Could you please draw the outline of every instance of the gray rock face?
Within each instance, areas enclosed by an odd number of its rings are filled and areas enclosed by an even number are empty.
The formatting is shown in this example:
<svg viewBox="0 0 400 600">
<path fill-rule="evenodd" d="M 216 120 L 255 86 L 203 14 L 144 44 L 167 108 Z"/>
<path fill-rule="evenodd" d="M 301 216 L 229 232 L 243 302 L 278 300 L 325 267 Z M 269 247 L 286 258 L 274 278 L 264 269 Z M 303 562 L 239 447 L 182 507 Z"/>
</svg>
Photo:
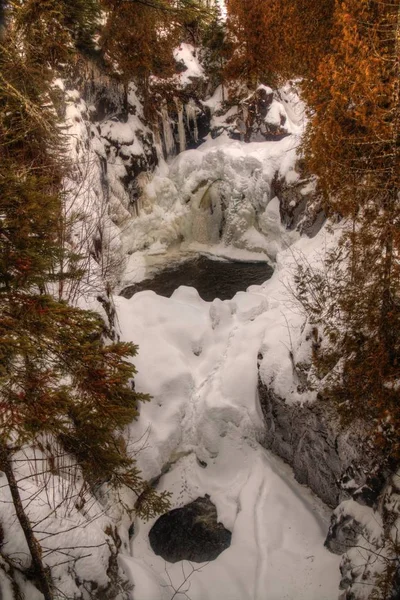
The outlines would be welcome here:
<svg viewBox="0 0 400 600">
<path fill-rule="evenodd" d="M 327 404 L 317 403 L 308 405 L 288 404 L 282 399 L 278 397 L 260 381 L 259 396 L 266 424 L 264 445 L 273 452 L 282 458 L 293 467 L 295 476 L 300 483 L 308 485 L 327 505 L 335 508 L 340 501 L 353 497 L 363 504 L 372 505 L 384 481 L 375 476 L 377 458 L 373 461 L 365 452 L 365 438 L 361 428 L 344 431 L 340 429 L 337 417 Z"/>
<path fill-rule="evenodd" d="M 223 525 L 217 521 L 217 512 L 215 506 L 207 495 L 206 497 L 197 499 L 193 502 L 181 508 L 175 509 L 167 513 L 158 519 L 150 531 L 149 536 L 150 545 L 155 553 L 171 563 L 186 560 L 196 562 L 206 562 L 214 560 L 231 544 L 231 532 L 225 529 Z"/>
<path fill-rule="evenodd" d="M 400 473 L 390 478 L 390 471 L 376 451 L 369 451 L 367 437 L 361 424 L 345 431 L 340 427 L 335 410 L 325 402 L 316 402 L 312 404 L 290 404 L 275 395 L 261 380 L 259 386 L 259 397 L 266 424 L 264 445 L 291 465 L 298 481 L 309 486 L 325 503 L 334 508 L 325 545 L 330 551 L 342 556 L 341 567 L 340 600 L 365 600 L 377 585 L 379 573 L 387 567 L 384 556 L 387 551 L 392 557 L 395 546 L 390 532 L 398 530 L 400 526 Z M 400 600 L 400 567 L 398 567 L 388 585 L 388 593 L 377 597 L 387 600 Z M 363 548 L 363 564 L 359 559 L 359 548 Z"/>
<path fill-rule="evenodd" d="M 280 208 L 281 220 L 288 230 L 296 230 L 312 238 L 319 232 L 326 220 L 326 216 L 322 206 L 321 200 L 316 191 L 315 179 L 305 172 L 301 159 L 296 163 L 296 169 L 301 178 L 296 182 L 288 184 L 285 179 L 276 174 L 272 187 L 272 196 L 278 196 L 280 203 Z"/>
</svg>

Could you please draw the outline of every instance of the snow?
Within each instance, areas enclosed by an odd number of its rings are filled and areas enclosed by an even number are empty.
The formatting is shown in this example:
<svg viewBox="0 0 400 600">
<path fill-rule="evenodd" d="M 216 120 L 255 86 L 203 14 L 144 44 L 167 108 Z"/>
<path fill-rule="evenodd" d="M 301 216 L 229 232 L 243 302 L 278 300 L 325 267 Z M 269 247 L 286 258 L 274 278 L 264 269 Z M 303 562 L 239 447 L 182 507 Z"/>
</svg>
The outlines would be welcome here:
<svg viewBox="0 0 400 600">
<path fill-rule="evenodd" d="M 136 388 L 151 393 L 154 401 L 142 406 L 140 420 L 130 428 L 130 439 L 146 438 L 145 446 L 138 456 L 139 466 L 148 478 L 157 477 L 169 465 L 167 473 L 162 476 L 159 487 L 173 492 L 172 507 L 178 507 L 208 493 L 217 507 L 219 520 L 233 532 L 232 545 L 215 560 L 190 576 L 190 599 L 195 600 L 218 600 L 223 597 L 232 600 L 304 600 L 336 600 L 339 577 L 339 559 L 322 547 L 328 526 L 326 509 L 308 490 L 295 482 L 290 470 L 261 447 L 263 422 L 257 397 L 259 352 L 264 356 L 260 365 L 262 379 L 289 401 L 311 401 L 313 395 L 297 392 L 290 349 L 302 359 L 306 350 L 302 344 L 301 332 L 304 316 L 289 309 L 287 286 L 293 274 L 296 254 L 305 256 L 313 264 L 320 259 L 321 249 L 333 242 L 335 235 L 324 230 L 312 240 L 301 238 L 288 249 L 278 251 L 276 272 L 270 281 L 237 294 L 232 300 L 204 302 L 193 288 L 181 287 L 168 299 L 149 291 L 136 294 L 129 300 L 119 297 L 115 299 L 122 339 L 138 343 Z M 147 537 L 152 523 L 136 522 L 131 557 L 124 557 L 124 568 L 132 581 L 139 581 L 142 587 L 135 588 L 135 600 L 147 599 L 145 582 L 150 574 L 155 598 L 172 598 L 169 576 L 176 590 L 183 581 L 182 564 L 167 564 L 152 552 Z M 276 220 L 277 204 L 274 200 L 269 215 Z M 192 568 L 186 562 L 185 574 Z M 208 465 L 205 469 L 200 466 L 199 461 Z"/>
<path fill-rule="evenodd" d="M 334 513 L 338 519 L 343 516 L 347 519 L 352 518 L 363 528 L 368 531 L 368 541 L 373 542 L 375 546 L 382 542 L 383 530 L 382 516 L 370 507 L 361 505 L 352 499 L 344 501 L 335 509 Z"/>
<path fill-rule="evenodd" d="M 321 508 L 309 494 L 302 490 L 298 493 L 292 488 L 296 485 L 287 469 L 262 451 L 238 445 L 227 434 L 222 454 L 204 470 L 196 464 L 193 456 L 182 458 L 179 467 L 165 476 L 163 484 L 174 491 L 175 505 L 181 505 L 206 488 L 217 505 L 220 520 L 233 530 L 232 545 L 213 562 L 203 566 L 201 572 L 194 573 L 190 579 L 190 599 L 195 600 L 208 600 L 226 598 L 230 600 L 333 600 L 337 598 L 338 568 L 339 558 L 321 547 L 325 528 Z M 182 567 L 190 574 L 189 563 L 167 564 L 159 557 L 153 555 L 148 545 L 147 536 L 151 523 L 141 526 L 132 544 L 133 558 L 124 557 L 124 567 L 133 579 L 142 583 L 135 590 L 135 600 L 147 600 L 148 586 L 152 585 L 153 598 L 171 599 L 172 593 L 167 587 L 170 577 L 176 590 L 183 580 Z M 146 573 L 138 562 L 139 557 L 147 566 Z M 149 583 L 148 579 L 150 569 L 153 574 Z M 157 595 L 156 582 L 160 587 Z M 187 486 L 182 492 L 183 483 Z"/>
<path fill-rule="evenodd" d="M 126 123 L 112 120 L 108 120 L 101 124 L 101 136 L 106 139 L 118 144 L 126 146 L 125 152 L 127 157 L 131 155 L 139 156 L 144 154 L 144 149 L 139 137 L 144 132 L 150 133 L 148 127 L 147 129 L 136 115 L 129 115 Z"/>
<path fill-rule="evenodd" d="M 281 117 L 286 118 L 286 113 L 283 108 L 282 104 L 273 99 L 271 106 L 268 111 L 268 113 L 265 119 L 266 123 L 275 125 L 279 126 L 281 123 Z"/>
<path fill-rule="evenodd" d="M 223 260 L 223 259 L 236 261 L 237 262 L 266 262 L 271 263 L 266 256 L 258 252 L 242 249 L 240 249 L 222 244 L 209 245 L 192 242 L 187 247 L 188 251 L 205 255 L 211 258 Z"/>
<path fill-rule="evenodd" d="M 220 9 L 221 13 L 221 17 L 222 21 L 225 21 L 227 17 L 227 12 L 226 1 L 224 0 L 216 0 L 216 2 Z"/>
<path fill-rule="evenodd" d="M 52 86 L 55 87 L 56 87 L 62 91 L 65 91 L 65 87 L 64 83 L 61 78 L 57 78 L 52 82 Z"/>
<path fill-rule="evenodd" d="M 349 548 L 346 553 L 342 556 L 341 569 L 343 579 L 350 582 L 350 593 L 360 600 L 367 600 L 370 596 L 370 582 L 376 582 L 378 577 L 382 576 L 387 569 L 388 561 L 393 560 L 398 538 L 398 528 L 400 521 L 397 511 L 390 513 L 389 522 L 393 517 L 393 531 L 385 530 L 381 514 L 370 507 L 359 504 L 353 500 L 348 500 L 341 503 L 334 512 L 335 523 L 344 524 L 345 531 L 350 533 L 350 542 L 346 540 L 346 532 L 342 543 Z"/>
<path fill-rule="evenodd" d="M 291 82 L 288 82 L 278 90 L 278 94 L 279 98 L 283 104 L 286 112 L 292 124 L 304 128 L 306 121 L 306 106 L 299 96 L 297 87 L 298 81 Z"/>
<path fill-rule="evenodd" d="M 267 95 L 272 94 L 273 92 L 272 88 L 271 88 L 268 86 L 261 84 L 260 84 L 257 89 L 257 91 L 261 91 L 261 90 L 265 91 Z"/>
<path fill-rule="evenodd" d="M 132 144 L 134 140 L 134 131 L 130 127 L 128 128 L 125 123 L 114 121 L 107 121 L 102 127 L 102 136 L 113 140 L 125 145 Z"/>
<path fill-rule="evenodd" d="M 276 173 L 290 183 L 299 180 L 295 165 L 303 124 L 304 108 L 289 88 L 282 91 L 282 101 L 277 108 L 286 115 L 293 134 L 277 142 L 243 143 L 222 135 L 176 157 L 166 168 L 165 162 L 144 189 L 143 211 L 137 219 L 127 222 L 121 236 L 124 251 L 132 252 L 128 264 L 134 280 L 148 272 L 150 260 L 168 261 L 186 252 L 206 252 L 217 257 L 273 261 L 276 271 L 270 281 L 237 294 L 231 301 L 204 302 L 193 288 L 180 287 L 169 300 L 145 291 L 128 300 L 117 296 L 115 300 L 121 336 L 138 344 L 136 388 L 152 394 L 153 402 L 142 406 L 140 420 L 130 427 L 129 440 L 146 440 L 137 458 L 145 477 L 154 478 L 169 469 L 160 480 L 159 489 L 172 491 L 172 507 L 179 507 L 207 493 L 216 505 L 219 519 L 233 532 L 232 545 L 217 560 L 192 573 L 189 563 L 170 565 L 152 552 L 147 537 L 152 524 L 136 521 L 130 556 L 124 556 L 121 564 L 135 587 L 134 600 L 170 599 L 179 586 L 194 600 L 265 600 L 337 600 L 340 558 L 329 553 L 323 545 L 328 528 L 328 511 L 307 489 L 296 483 L 290 470 L 261 447 L 264 426 L 257 394 L 259 367 L 262 380 L 289 402 L 311 402 L 316 394 L 299 392 L 292 362 L 310 359 L 310 347 L 301 335 L 305 320 L 288 293 L 298 260 L 305 255 L 311 264 L 320 264 L 322 254 L 337 238 L 324 230 L 311 241 L 285 229 L 280 220 L 279 199 L 271 197 L 271 184 Z M 222 89 L 207 104 L 216 111 L 222 97 Z M 218 239 L 223 209 L 226 237 Z"/>
<path fill-rule="evenodd" d="M 111 498 L 109 507 L 106 496 L 102 504 L 90 494 L 89 490 L 83 488 L 83 480 L 78 469 L 68 469 L 68 459 L 72 465 L 75 461 L 63 454 L 52 464 L 57 470 L 57 474 L 52 472 L 45 454 L 36 446 L 22 448 L 14 457 L 14 475 L 20 483 L 19 488 L 22 501 L 36 537 L 41 546 L 44 563 L 52 568 L 52 575 L 55 587 L 63 597 L 74 598 L 79 592 L 78 581 L 96 581 L 99 586 L 107 586 L 109 579 L 107 571 L 109 565 L 110 549 L 115 547 L 111 537 L 104 532 L 111 529 L 115 518 L 121 519 L 122 510 L 110 505 L 115 499 Z M 1 522 L 4 533 L 2 552 L 11 557 L 18 557 L 18 564 L 23 568 L 28 568 L 30 564 L 30 556 L 22 530 L 17 521 L 9 489 L 3 479 L 0 489 L 2 507 Z M 42 600 L 42 595 L 26 582 L 26 597 L 33 600 Z M 54 440 L 43 438 L 42 443 L 52 445 L 53 451 L 57 455 L 57 446 Z M 1 591 L 6 593 L 7 585 L 1 578 Z"/>
<path fill-rule="evenodd" d="M 147 535 L 154 521 L 147 523 L 136 521 L 130 556 L 123 556 L 122 566 L 135 587 L 134 600 L 169 599 L 179 590 L 175 597 L 182 600 L 186 592 L 192 600 L 265 600 L 337 600 L 340 557 L 331 554 L 322 546 L 328 529 L 328 510 L 305 488 L 296 483 L 290 470 L 262 448 L 263 420 L 257 394 L 259 371 L 263 381 L 288 402 L 313 402 L 316 393 L 300 392 L 293 366 L 296 361 L 308 362 L 312 351 L 303 334 L 305 318 L 289 294 L 297 262 L 305 257 L 315 268 L 338 235 L 323 229 L 312 241 L 287 230 L 281 224 L 279 200 L 271 196 L 271 184 L 276 173 L 290 184 L 299 180 L 295 165 L 302 127 L 303 106 L 296 105 L 288 87 L 278 108 L 290 119 L 292 135 L 279 141 L 247 144 L 230 139 L 225 133 L 215 139 L 208 138 L 198 149 L 181 153 L 166 167 L 165 162 L 144 190 L 143 205 L 149 208 L 134 221 L 127 224 L 122 243 L 133 252 L 129 262 L 135 278 L 149 272 L 150 258 L 165 263 L 191 252 L 201 252 L 215 257 L 273 261 L 275 272 L 270 281 L 237 294 L 232 300 L 204 302 L 193 288 L 180 287 L 169 300 L 149 291 L 136 294 L 130 300 L 114 297 L 122 339 L 138 343 L 136 387 L 153 395 L 153 401 L 141 407 L 140 420 L 129 428 L 129 440 L 146 440 L 137 461 L 145 476 L 154 479 L 164 472 L 157 487 L 172 492 L 172 508 L 179 507 L 207 493 L 216 506 L 219 520 L 232 531 L 232 546 L 208 565 L 168 564 L 152 552 Z M 222 89 L 205 103 L 214 113 L 222 100 Z M 224 211 L 226 237 L 220 241 L 217 234 Z M 145 239 L 149 249 L 142 248 Z"/>
<path fill-rule="evenodd" d="M 128 87 L 128 104 L 134 109 L 134 113 L 140 118 L 144 118 L 143 104 L 139 101 L 138 96 L 138 91 L 137 87 L 135 83 L 131 82 Z"/>
<path fill-rule="evenodd" d="M 222 85 L 219 85 L 215 90 L 213 94 L 207 100 L 203 101 L 202 102 L 203 105 L 209 108 L 212 114 L 221 108 L 221 106 L 223 99 L 223 90 Z"/>
<path fill-rule="evenodd" d="M 117 147 L 123 146 L 130 156 L 145 152 L 138 132 L 149 133 L 141 121 L 142 109 L 132 85 L 127 99 L 135 110 L 124 124 L 108 118 L 98 128 L 87 123 L 88 108 L 76 90 L 68 90 L 66 118 L 70 142 L 70 155 L 77 170 L 65 184 L 70 212 L 78 215 L 73 237 L 76 251 L 87 251 L 87 244 L 101 229 L 106 271 L 91 258 L 84 305 L 88 307 L 107 279 L 122 286 L 145 278 L 152 268 L 195 252 L 240 260 L 267 260 L 276 266 L 272 279 L 226 301 L 204 302 L 193 288 L 181 287 L 168 299 L 147 290 L 130 298 L 114 297 L 121 339 L 138 343 L 136 390 L 152 394 L 154 400 L 141 406 L 140 419 L 127 429 L 127 442 L 145 478 L 161 477 L 158 487 L 172 492 L 172 507 L 178 507 L 209 493 L 222 523 L 233 532 L 232 544 L 218 559 L 194 572 L 188 563 L 167 564 L 152 552 L 147 538 L 151 524 L 137 520 L 130 550 L 127 546 L 128 517 L 114 498 L 88 499 L 89 505 L 80 510 L 73 502 L 68 514 L 51 510 L 60 500 L 65 483 L 53 476 L 51 503 L 41 491 L 30 505 L 31 520 L 46 518 L 42 529 L 56 534 L 46 541 L 51 552 L 67 545 L 76 563 L 73 571 L 61 565 L 58 551 L 46 558 L 63 593 L 71 599 L 78 590 L 75 577 L 106 586 L 111 539 L 104 531 L 116 525 L 122 538 L 120 565 L 134 586 L 133 600 L 170 600 L 181 585 L 177 600 L 184 600 L 186 591 L 192 600 L 337 600 L 339 558 L 322 547 L 328 527 L 328 510 L 304 487 L 295 482 L 291 470 L 262 448 L 263 420 L 257 394 L 258 376 L 288 402 L 313 402 L 313 394 L 299 392 L 292 362 L 309 356 L 310 347 L 303 340 L 304 319 L 288 293 L 298 258 L 304 256 L 314 265 L 336 237 L 323 229 L 312 241 L 286 230 L 280 221 L 279 202 L 270 192 L 275 174 L 291 182 L 296 178 L 295 165 L 302 127 L 301 110 L 289 88 L 282 101 L 293 125 L 292 134 L 281 141 L 245 144 L 222 135 L 214 140 L 210 138 L 196 150 L 185 151 L 167 165 L 163 160 L 151 180 L 141 182 L 143 191 L 137 217 L 132 214 L 129 195 L 121 181 L 127 172 Z M 2 549 L 8 553 L 27 551 L 4 487 L 1 491 L 6 542 Z M 192 46 L 183 43 L 176 53 L 177 60 L 183 60 L 188 69 L 179 76 L 183 86 L 203 74 Z M 25 494 L 38 493 L 40 484 L 28 478 Z M 10 594 L 8 580 L 0 569 L 1 587 L 6 599 Z M 222 99 L 222 91 L 209 100 L 209 108 L 216 108 Z M 104 187 L 102 161 L 107 161 L 107 193 Z M 162 121 L 167 135 L 171 124 L 165 112 Z M 186 106 L 186 119 L 193 119 L 194 106 Z M 172 140 L 167 137 L 167 154 L 173 154 Z M 225 238 L 218 238 L 223 215 Z M 26 585 L 31 600 L 39 596 Z M 182 105 L 180 115 L 182 127 L 184 114 Z M 87 545 L 98 546 L 86 552 Z"/>
<path fill-rule="evenodd" d="M 182 43 L 178 48 L 173 51 L 174 59 L 178 62 L 182 62 L 186 68 L 185 72 L 180 73 L 178 77 L 180 84 L 183 86 L 191 84 L 193 79 L 204 77 L 204 71 L 197 56 L 196 50 L 193 45 L 186 43 Z"/>
<path fill-rule="evenodd" d="M 298 237 L 297 232 L 288 231 L 281 225 L 277 201 L 269 198 L 272 181 L 276 174 L 291 181 L 298 176 L 294 170 L 299 137 L 294 134 L 276 142 L 246 143 L 230 139 L 226 134 L 214 139 L 209 138 L 197 149 L 181 153 L 166 167 L 165 162 L 155 173 L 150 183 L 144 187 L 141 202 L 142 209 L 138 218 L 125 221 L 120 237 L 124 255 L 141 252 L 146 256 L 148 247 L 160 241 L 167 249 L 179 244 L 183 253 L 197 244 L 212 246 L 222 243 L 227 249 L 234 248 L 258 253 L 262 259 L 275 259 L 278 252 L 293 243 Z M 225 223 L 223 240 L 218 239 L 223 217 Z M 125 285 L 130 280 L 126 272 L 123 277 Z"/>
<path fill-rule="evenodd" d="M 163 592 L 163 584 L 165 588 L 166 586 L 165 582 L 162 577 L 156 577 L 155 573 L 148 567 L 144 561 L 130 557 L 120 555 L 118 559 L 120 565 L 127 575 L 130 582 L 134 587 L 135 593 L 135 597 L 139 600 L 162 600 L 167 596 Z"/>
</svg>

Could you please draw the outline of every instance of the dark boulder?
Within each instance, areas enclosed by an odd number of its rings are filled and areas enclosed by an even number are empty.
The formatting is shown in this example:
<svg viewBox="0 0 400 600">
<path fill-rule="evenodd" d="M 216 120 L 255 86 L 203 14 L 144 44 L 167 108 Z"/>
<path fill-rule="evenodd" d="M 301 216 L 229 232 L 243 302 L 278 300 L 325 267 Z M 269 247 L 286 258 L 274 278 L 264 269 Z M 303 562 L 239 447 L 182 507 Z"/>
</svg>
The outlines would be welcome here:
<svg viewBox="0 0 400 600">
<path fill-rule="evenodd" d="M 200 563 L 215 560 L 231 543 L 231 532 L 224 528 L 222 524 L 217 521 L 217 509 L 208 496 L 197 499 L 184 507 L 172 510 L 159 518 L 150 530 L 149 537 L 150 545 L 155 553 L 171 563 L 186 560 Z"/>
</svg>

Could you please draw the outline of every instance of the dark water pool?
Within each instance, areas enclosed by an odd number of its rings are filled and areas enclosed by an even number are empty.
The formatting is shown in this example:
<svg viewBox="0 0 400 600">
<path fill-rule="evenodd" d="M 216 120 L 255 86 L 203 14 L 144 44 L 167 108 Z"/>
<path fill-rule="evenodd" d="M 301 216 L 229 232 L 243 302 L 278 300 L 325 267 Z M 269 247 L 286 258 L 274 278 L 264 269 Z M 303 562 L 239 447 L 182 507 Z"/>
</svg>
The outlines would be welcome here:
<svg viewBox="0 0 400 600">
<path fill-rule="evenodd" d="M 127 298 L 140 291 L 151 290 L 162 296 L 170 297 L 175 290 L 181 285 L 190 286 L 196 288 L 202 298 L 207 301 L 211 301 L 218 297 L 222 300 L 230 299 L 239 291 L 244 291 L 251 285 L 260 285 L 272 276 L 273 270 L 267 263 L 255 262 L 241 262 L 212 260 L 204 255 L 177 265 L 164 269 L 150 278 L 124 289 L 120 294 Z"/>
</svg>

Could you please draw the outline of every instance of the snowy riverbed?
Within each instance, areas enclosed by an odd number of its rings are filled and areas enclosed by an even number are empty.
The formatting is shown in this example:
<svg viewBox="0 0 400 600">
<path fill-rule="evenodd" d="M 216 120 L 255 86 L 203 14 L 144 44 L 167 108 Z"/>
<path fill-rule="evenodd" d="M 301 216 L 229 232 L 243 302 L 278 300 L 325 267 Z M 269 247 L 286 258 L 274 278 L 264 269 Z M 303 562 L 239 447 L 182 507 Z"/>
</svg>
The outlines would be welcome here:
<svg viewBox="0 0 400 600">
<path fill-rule="evenodd" d="M 219 520 L 233 533 L 231 546 L 215 560 L 192 574 L 180 591 L 186 591 L 192 600 L 337 600 L 338 594 L 340 557 L 331 554 L 323 546 L 328 527 L 329 511 L 309 490 L 295 481 L 290 469 L 262 447 L 263 423 L 257 395 L 259 353 L 263 355 L 259 371 L 278 393 L 297 401 L 313 400 L 309 394 L 299 394 L 293 377 L 289 346 L 299 356 L 307 351 L 301 340 L 302 315 L 289 304 L 287 286 L 293 274 L 294 255 L 300 254 L 313 262 L 332 237 L 323 230 L 314 240 L 303 238 L 278 255 L 277 267 L 272 279 L 261 286 L 253 286 L 246 292 L 239 292 L 232 300 L 204 302 L 193 288 L 181 287 L 168 299 L 149 291 L 141 292 L 129 299 L 115 298 L 122 337 L 138 344 L 140 349 L 135 361 L 138 371 L 136 387 L 153 395 L 152 402 L 142 406 L 140 420 L 130 428 L 131 441 L 139 440 L 138 464 L 148 478 L 157 477 L 168 464 L 170 469 L 160 480 L 159 489 L 172 491 L 172 508 L 180 507 L 207 493 L 217 508 Z M 172 597 L 192 568 L 189 563 L 168 564 L 152 552 L 147 538 L 153 522 L 136 522 L 130 556 L 122 557 L 121 564 L 133 583 L 135 600 L 166 600 Z M 174 597 L 182 600 L 183 593 Z"/>
<path fill-rule="evenodd" d="M 306 360 L 311 352 L 301 333 L 304 323 L 287 290 L 293 283 L 294 263 L 305 256 L 308 261 L 323 254 L 331 236 L 322 230 L 313 241 L 287 229 L 280 221 L 280 202 L 274 194 L 274 177 L 288 185 L 302 184 L 295 166 L 304 123 L 303 105 L 290 87 L 280 91 L 281 107 L 287 113 L 290 135 L 279 141 L 244 143 L 222 135 L 165 162 L 162 157 L 153 176 L 141 178 L 141 195 L 134 218 L 129 211 L 130 199 L 121 182 L 126 173 L 122 157 L 112 149 L 107 163 L 109 184 L 107 211 L 103 211 L 101 169 L 95 156 L 89 197 L 81 195 L 90 223 L 101 216 L 104 243 L 111 259 L 111 277 L 118 290 L 144 279 L 159 268 L 201 251 L 231 259 L 271 261 L 276 271 L 269 282 L 237 294 L 232 300 L 204 302 L 193 288 L 180 287 L 169 299 L 148 291 L 138 293 L 128 300 L 116 295 L 115 301 L 121 338 L 138 344 L 136 389 L 152 394 L 153 400 L 142 406 L 140 419 L 130 427 L 130 446 L 146 479 L 156 478 L 168 467 L 158 484 L 159 489 L 172 491 L 172 508 L 180 507 L 207 493 L 217 508 L 219 520 L 233 533 L 231 547 L 200 571 L 193 572 L 178 594 L 174 595 L 193 568 L 187 563 L 167 564 L 151 550 L 147 535 L 153 523 L 137 522 L 129 553 L 124 543 L 120 563 L 133 585 L 133 600 L 253 600 L 338 600 L 339 557 L 329 553 L 323 545 L 328 528 L 329 511 L 308 489 L 296 483 L 289 468 L 262 448 L 263 422 L 257 395 L 258 375 L 279 395 L 289 401 L 313 401 L 313 394 L 299 393 L 292 362 Z M 125 143 L 113 125 L 112 139 L 105 139 L 92 127 L 91 151 L 105 160 L 110 142 L 116 147 Z M 82 141 L 80 152 L 86 152 L 84 122 L 71 117 L 86 113 L 85 102 L 72 96 L 70 110 L 71 129 Z M 135 119 L 130 119 L 122 133 L 131 135 L 137 124 Z M 210 100 L 214 114 L 218 107 L 217 96 Z M 131 89 L 130 102 L 137 106 L 137 98 Z"/>
</svg>

